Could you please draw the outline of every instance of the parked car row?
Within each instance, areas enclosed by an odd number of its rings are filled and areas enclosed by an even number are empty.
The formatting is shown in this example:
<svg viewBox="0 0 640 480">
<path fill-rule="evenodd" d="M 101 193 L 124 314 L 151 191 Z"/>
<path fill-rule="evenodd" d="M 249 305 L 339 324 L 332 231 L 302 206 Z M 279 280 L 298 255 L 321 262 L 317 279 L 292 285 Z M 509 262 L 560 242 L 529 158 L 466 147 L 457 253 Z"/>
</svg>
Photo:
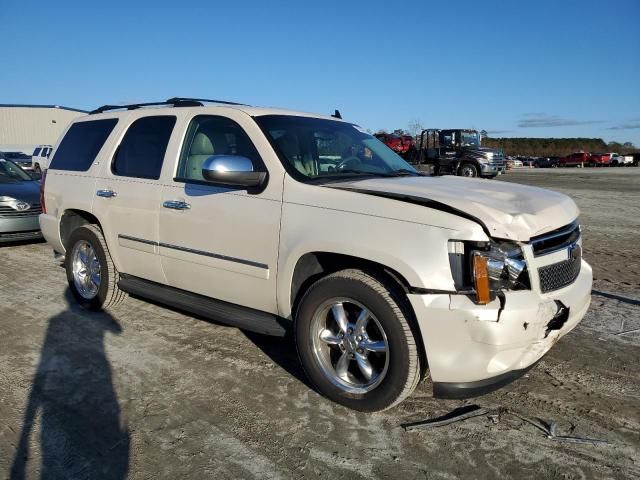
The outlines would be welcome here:
<svg viewBox="0 0 640 480">
<path fill-rule="evenodd" d="M 559 167 L 569 167 L 573 166 L 580 167 L 593 167 L 616 166 L 630 166 L 634 165 L 634 159 L 633 155 L 620 155 L 614 152 L 606 153 L 598 153 L 576 152 L 559 159 Z"/>
<path fill-rule="evenodd" d="M 638 166 L 638 154 L 622 155 L 614 152 L 605 153 L 576 152 L 563 157 L 552 156 L 542 157 L 525 157 L 519 156 L 507 157 L 506 162 L 508 168 L 526 167 L 545 168 L 570 167 L 600 167 L 609 166 L 613 167 L 632 166 Z"/>
</svg>

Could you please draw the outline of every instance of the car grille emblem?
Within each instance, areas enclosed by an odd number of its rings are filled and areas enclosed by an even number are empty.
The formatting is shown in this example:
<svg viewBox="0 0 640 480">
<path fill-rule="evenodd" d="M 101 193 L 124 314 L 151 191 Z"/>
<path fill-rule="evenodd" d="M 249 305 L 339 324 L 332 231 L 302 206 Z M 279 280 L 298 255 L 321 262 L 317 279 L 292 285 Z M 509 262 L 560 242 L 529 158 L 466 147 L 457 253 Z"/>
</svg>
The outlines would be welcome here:
<svg viewBox="0 0 640 480">
<path fill-rule="evenodd" d="M 17 202 L 14 207 L 16 210 L 21 211 L 25 211 L 29 209 L 30 209 L 30 205 L 28 203 L 22 202 Z"/>
<path fill-rule="evenodd" d="M 581 258 L 581 249 L 580 245 L 576 244 L 569 246 L 568 252 L 568 256 L 570 260 L 577 260 Z"/>
</svg>

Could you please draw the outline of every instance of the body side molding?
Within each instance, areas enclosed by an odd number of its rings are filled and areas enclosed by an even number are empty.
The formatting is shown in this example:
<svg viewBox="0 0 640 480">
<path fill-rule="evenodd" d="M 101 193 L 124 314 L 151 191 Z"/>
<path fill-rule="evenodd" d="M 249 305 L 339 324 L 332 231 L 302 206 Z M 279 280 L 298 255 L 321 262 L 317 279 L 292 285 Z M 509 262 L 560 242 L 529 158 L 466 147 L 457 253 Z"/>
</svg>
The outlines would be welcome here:
<svg viewBox="0 0 640 480">
<path fill-rule="evenodd" d="M 122 234 L 117 235 L 120 239 L 166 248 L 218 259 L 263 269 L 268 271 L 269 265 L 249 260 L 224 255 L 211 252 L 203 251 L 166 243 L 143 239 Z"/>
</svg>

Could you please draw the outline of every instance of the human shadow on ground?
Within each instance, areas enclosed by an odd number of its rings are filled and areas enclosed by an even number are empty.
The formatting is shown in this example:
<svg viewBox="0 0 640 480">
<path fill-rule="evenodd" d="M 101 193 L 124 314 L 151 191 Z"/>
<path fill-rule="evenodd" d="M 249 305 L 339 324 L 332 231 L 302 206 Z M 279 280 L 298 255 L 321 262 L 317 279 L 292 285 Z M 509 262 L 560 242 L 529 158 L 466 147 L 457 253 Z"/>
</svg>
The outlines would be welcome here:
<svg viewBox="0 0 640 480">
<path fill-rule="evenodd" d="M 10 474 L 12 480 L 30 478 L 39 470 L 41 478 L 94 478 L 117 479 L 126 478 L 129 466 L 130 433 L 120 418 L 120 408 L 113 384 L 111 367 L 105 351 L 105 337 L 107 333 L 118 335 L 123 331 L 115 318 L 104 312 L 87 312 L 76 307 L 68 289 L 65 296 L 70 306 L 65 311 L 49 319 L 39 361 L 25 409 L 21 432 Z M 40 466 L 30 465 L 30 446 L 39 444 Z M 39 427 L 39 439 L 32 438 L 32 433 Z"/>
</svg>

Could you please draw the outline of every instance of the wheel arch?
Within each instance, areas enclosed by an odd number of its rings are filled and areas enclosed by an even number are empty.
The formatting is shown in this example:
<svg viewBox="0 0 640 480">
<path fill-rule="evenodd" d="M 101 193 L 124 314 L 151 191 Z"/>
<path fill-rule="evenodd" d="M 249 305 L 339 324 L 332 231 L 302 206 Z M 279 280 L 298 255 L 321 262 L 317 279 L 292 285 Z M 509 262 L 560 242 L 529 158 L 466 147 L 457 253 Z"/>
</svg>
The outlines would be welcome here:
<svg viewBox="0 0 640 480">
<path fill-rule="evenodd" d="M 291 279 L 289 304 L 290 308 L 290 316 L 293 322 L 295 313 L 304 294 L 313 283 L 326 276 L 344 269 L 355 268 L 363 270 L 374 275 L 380 280 L 388 282 L 397 289 L 398 294 L 405 295 L 403 306 L 418 348 L 421 367 L 421 377 L 425 374 L 428 364 L 424 343 L 414 310 L 406 295 L 411 292 L 412 286 L 401 273 L 381 263 L 365 258 L 332 252 L 321 251 L 307 252 L 297 260 Z"/>
<path fill-rule="evenodd" d="M 331 252 L 316 251 L 304 254 L 296 262 L 290 284 L 290 297 L 289 302 L 292 312 L 294 312 L 304 292 L 312 283 L 325 276 L 340 270 L 351 268 L 358 268 L 382 275 L 399 287 L 407 294 L 411 286 L 404 276 L 393 269 L 375 261 L 359 257 Z"/>
<path fill-rule="evenodd" d="M 100 229 L 102 227 L 98 219 L 92 213 L 78 209 L 67 209 L 62 215 L 60 221 L 60 237 L 62 244 L 65 248 L 65 250 L 69 248 L 68 241 L 72 232 L 76 229 L 84 225 L 93 224 L 97 225 Z"/>
</svg>

